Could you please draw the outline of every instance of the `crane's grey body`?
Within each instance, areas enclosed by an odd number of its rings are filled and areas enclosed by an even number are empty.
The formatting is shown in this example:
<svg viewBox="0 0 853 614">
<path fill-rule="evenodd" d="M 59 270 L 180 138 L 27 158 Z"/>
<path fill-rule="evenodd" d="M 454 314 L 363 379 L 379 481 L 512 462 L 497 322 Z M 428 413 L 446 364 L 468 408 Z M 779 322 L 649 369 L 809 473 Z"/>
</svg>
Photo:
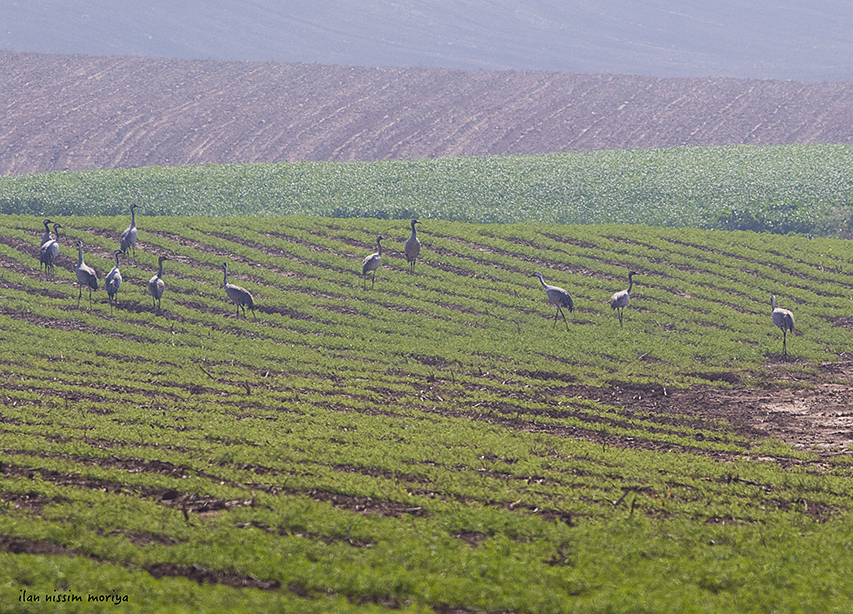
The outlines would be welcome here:
<svg viewBox="0 0 853 614">
<path fill-rule="evenodd" d="M 158 259 L 158 273 L 150 279 L 148 283 L 148 292 L 153 298 L 153 308 L 155 305 L 158 310 L 160 309 L 160 302 L 164 292 L 165 284 L 162 279 L 163 271 L 163 262 L 170 259 L 165 256 L 160 256 Z"/>
<path fill-rule="evenodd" d="M 54 268 L 55 262 L 59 255 L 59 247 L 58 240 L 59 236 L 58 229 L 63 227 L 59 224 L 54 222 L 54 229 L 55 239 L 52 239 L 47 242 L 42 244 L 40 248 L 40 267 L 43 266 L 47 274 L 52 274 Z"/>
<path fill-rule="evenodd" d="M 89 299 L 91 308 L 91 294 L 93 290 L 97 290 L 98 286 L 98 281 L 96 273 L 92 268 L 85 264 L 83 257 L 83 241 L 77 240 L 78 250 L 78 263 L 75 271 L 79 284 L 80 291 L 78 295 L 78 308 L 82 295 L 82 290 L 84 286 L 89 288 Z"/>
<path fill-rule="evenodd" d="M 783 354 L 787 358 L 786 339 L 787 332 L 794 332 L 794 318 L 793 313 L 789 310 L 776 307 L 776 302 L 775 295 L 771 295 L 772 318 L 774 325 L 781 329 L 783 333 Z"/>
<path fill-rule="evenodd" d="M 633 276 L 637 274 L 632 271 L 629 274 L 629 285 L 628 289 L 617 292 L 613 294 L 610 301 L 611 309 L 617 311 L 620 327 L 623 325 L 623 314 L 624 308 L 628 306 L 630 299 L 630 294 L 633 284 Z"/>
<path fill-rule="evenodd" d="M 562 310 L 563 307 L 566 307 L 570 313 L 573 312 L 574 306 L 571 295 L 563 288 L 546 284 L 541 273 L 537 272 L 532 275 L 538 277 L 546 293 L 548 300 L 558 308 L 554 318 L 554 327 L 556 324 L 558 315 L 562 315 L 568 332 L 568 326 L 566 318 Z"/>
<path fill-rule="evenodd" d="M 366 277 L 369 273 L 373 272 L 372 281 L 372 288 L 374 288 L 376 271 L 380 268 L 381 264 L 382 249 L 381 242 L 385 237 L 381 236 L 377 236 L 378 252 L 373 253 L 364 258 L 362 265 L 362 274 L 364 277 L 364 287 L 366 290 Z"/>
<path fill-rule="evenodd" d="M 117 293 L 123 281 L 119 268 L 119 255 L 125 255 L 121 250 L 114 250 L 113 254 L 116 263 L 115 265 L 105 278 L 105 286 L 112 311 L 114 303 L 117 305 Z"/>
<path fill-rule="evenodd" d="M 415 262 L 419 255 L 421 247 L 420 242 L 417 237 L 415 225 L 420 223 L 418 219 L 411 219 L 411 229 L 412 233 L 408 240 L 405 242 L 404 251 L 407 262 L 410 263 L 410 272 L 413 273 L 414 271 Z"/>
<path fill-rule="evenodd" d="M 135 209 L 139 206 L 131 203 L 130 210 L 132 216 L 131 225 L 120 235 L 120 251 L 125 252 L 132 248 L 134 257 L 136 257 L 135 248 L 138 236 L 138 231 L 135 220 Z"/>
<path fill-rule="evenodd" d="M 254 311 L 254 301 L 250 292 L 239 286 L 228 283 L 228 267 L 227 263 L 223 263 L 223 269 L 224 273 L 223 286 L 229 299 L 233 301 L 237 307 L 237 314 L 239 318 L 241 307 L 245 318 L 245 310 L 247 305 L 256 319 L 257 317 Z"/>
</svg>

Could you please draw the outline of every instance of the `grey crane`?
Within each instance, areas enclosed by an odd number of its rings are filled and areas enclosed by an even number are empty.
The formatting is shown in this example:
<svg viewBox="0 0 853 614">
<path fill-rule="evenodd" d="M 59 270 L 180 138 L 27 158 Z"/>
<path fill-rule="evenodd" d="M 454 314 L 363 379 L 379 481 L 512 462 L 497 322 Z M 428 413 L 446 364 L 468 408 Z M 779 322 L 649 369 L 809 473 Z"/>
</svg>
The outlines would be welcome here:
<svg viewBox="0 0 853 614">
<path fill-rule="evenodd" d="M 58 228 L 63 228 L 59 223 L 54 223 L 54 229 L 55 239 L 52 239 L 47 242 L 42 244 L 40 248 L 40 268 L 43 266 L 47 275 L 53 273 L 55 261 L 59 254 L 59 246 L 58 241 L 59 237 Z"/>
<path fill-rule="evenodd" d="M 415 262 L 420 253 L 421 245 L 417 237 L 415 225 L 420 223 L 418 219 L 411 219 L 411 227 L 412 233 L 408 240 L 405 242 L 404 251 L 407 262 L 410 263 L 410 271 L 413 275 L 414 271 Z"/>
<path fill-rule="evenodd" d="M 132 248 L 134 257 L 136 257 L 135 248 L 138 236 L 138 231 L 135 220 L 135 209 L 139 206 L 135 204 L 130 204 L 130 210 L 132 218 L 130 226 L 120 235 L 120 250 L 126 252 Z"/>
<path fill-rule="evenodd" d="M 554 323 L 556 327 L 557 315 L 562 315 L 568 332 L 568 326 L 566 318 L 562 310 L 563 307 L 566 307 L 570 313 L 573 312 L 574 306 L 571 295 L 563 288 L 546 284 L 541 273 L 537 272 L 532 275 L 538 277 L 546 293 L 548 300 L 553 304 L 557 306 L 558 310 L 555 314 Z"/>
<path fill-rule="evenodd" d="M 54 223 L 50 220 L 46 218 L 43 222 L 44 228 L 45 229 L 41 240 L 40 245 L 42 245 L 50 241 L 52 237 L 51 236 L 49 228 L 49 224 Z"/>
<path fill-rule="evenodd" d="M 776 307 L 776 300 L 775 295 L 771 295 L 772 320 L 775 326 L 781 329 L 783 333 L 783 353 L 786 359 L 787 358 L 786 339 L 787 332 L 794 332 L 794 318 L 793 313 L 789 310 Z"/>
<path fill-rule="evenodd" d="M 381 240 L 386 239 L 381 235 L 377 237 L 378 252 L 373 253 L 364 258 L 362 265 L 362 274 L 364 277 L 364 289 L 366 289 L 366 277 L 369 273 L 373 272 L 372 281 L 372 288 L 374 287 L 376 270 L 380 268 L 381 262 L 382 251 Z"/>
<path fill-rule="evenodd" d="M 91 294 L 93 290 L 97 290 L 98 286 L 98 280 L 95 270 L 84 263 L 83 256 L 83 241 L 77 240 L 78 252 L 78 263 L 75 272 L 79 283 L 80 291 L 78 295 L 78 309 L 81 300 L 83 286 L 89 287 L 89 292 L 90 308 L 92 303 L 91 298 Z"/>
<path fill-rule="evenodd" d="M 150 279 L 148 283 L 148 292 L 153 298 L 153 308 L 156 303 L 156 308 L 160 310 L 160 302 L 164 292 L 165 284 L 162 279 L 163 271 L 163 262 L 170 259 L 169 258 L 161 255 L 158 259 L 158 264 L 159 268 L 157 274 Z"/>
<path fill-rule="evenodd" d="M 257 317 L 254 311 L 254 301 L 250 292 L 239 286 L 228 283 L 228 267 L 227 262 L 222 265 L 224 275 L 223 286 L 229 299 L 233 301 L 237 307 L 237 314 L 239 318 L 241 307 L 245 318 L 245 310 L 247 305 L 256 319 Z"/>
<path fill-rule="evenodd" d="M 120 250 L 114 250 L 113 254 L 116 264 L 109 273 L 105 276 L 105 288 L 107 292 L 110 305 L 112 311 L 114 304 L 117 306 L 117 293 L 123 281 L 119 268 L 119 255 L 126 255 Z"/>
<path fill-rule="evenodd" d="M 611 309 L 616 310 L 621 328 L 623 324 L 623 312 L 625 307 L 628 306 L 630 299 L 630 294 L 633 284 L 633 276 L 638 274 L 632 271 L 628 274 L 629 280 L 629 285 L 628 289 L 617 292 L 612 295 L 610 302 Z"/>
</svg>

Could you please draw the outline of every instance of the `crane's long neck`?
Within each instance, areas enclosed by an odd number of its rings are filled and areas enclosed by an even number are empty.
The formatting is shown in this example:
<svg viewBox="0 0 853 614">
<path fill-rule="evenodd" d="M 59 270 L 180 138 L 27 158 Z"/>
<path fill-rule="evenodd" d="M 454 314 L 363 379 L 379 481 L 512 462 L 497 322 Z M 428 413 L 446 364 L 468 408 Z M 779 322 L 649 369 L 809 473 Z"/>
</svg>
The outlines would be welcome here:
<svg viewBox="0 0 853 614">
<path fill-rule="evenodd" d="M 162 277 L 163 273 L 163 260 L 160 260 L 159 263 L 159 268 L 158 272 L 157 277 Z"/>
<path fill-rule="evenodd" d="M 546 291 L 548 288 L 548 286 L 544 281 L 543 277 L 541 275 L 537 275 L 537 276 L 539 279 L 541 284 Z"/>
<path fill-rule="evenodd" d="M 114 255 L 116 264 L 116 268 L 120 267 L 119 266 L 119 254 L 117 253 L 115 254 Z"/>
<path fill-rule="evenodd" d="M 416 228 L 415 223 L 416 222 L 412 221 L 411 226 L 412 232 L 411 237 L 412 239 L 416 238 Z"/>
<path fill-rule="evenodd" d="M 771 307 L 774 312 L 776 308 L 776 304 L 775 295 L 771 295 Z"/>
<path fill-rule="evenodd" d="M 55 224 L 54 227 L 55 240 L 58 242 L 59 234 L 58 232 L 59 224 Z"/>
<path fill-rule="evenodd" d="M 227 278 L 227 267 L 225 267 L 223 268 L 224 274 L 223 287 L 227 286 L 228 283 Z"/>
<path fill-rule="evenodd" d="M 135 208 L 131 208 L 132 221 L 131 222 L 131 227 L 134 227 L 135 225 Z"/>
<path fill-rule="evenodd" d="M 378 248 L 378 254 L 381 259 L 382 251 L 381 238 L 377 240 Z"/>
<path fill-rule="evenodd" d="M 82 246 L 78 246 L 78 269 L 83 263 L 83 250 Z"/>
<path fill-rule="evenodd" d="M 630 294 L 633 284 L 633 275 L 629 275 L 629 287 L 627 291 Z"/>
</svg>

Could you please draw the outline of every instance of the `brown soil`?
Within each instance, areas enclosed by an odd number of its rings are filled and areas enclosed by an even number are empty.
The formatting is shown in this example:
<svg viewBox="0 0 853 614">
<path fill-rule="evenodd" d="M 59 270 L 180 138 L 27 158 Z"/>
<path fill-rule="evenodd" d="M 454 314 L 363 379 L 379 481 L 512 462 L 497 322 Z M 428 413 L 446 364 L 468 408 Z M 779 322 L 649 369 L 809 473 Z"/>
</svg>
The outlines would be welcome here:
<svg viewBox="0 0 853 614">
<path fill-rule="evenodd" d="M 0 175 L 102 168 L 220 163 L 339 160 L 418 159 L 430 157 L 496 155 L 695 145 L 845 143 L 853 141 L 853 83 L 813 83 L 724 79 L 669 79 L 619 75 L 500 71 L 469 72 L 434 68 L 376 68 L 252 62 L 195 61 L 126 57 L 48 55 L 0 51 L 0 93 L 5 105 L 0 120 Z"/>
<path fill-rule="evenodd" d="M 656 413 L 696 418 L 698 424 L 721 419 L 731 424 L 739 434 L 751 439 L 775 438 L 796 447 L 831 454 L 853 444 L 853 360 L 820 364 L 817 374 L 810 375 L 786 366 L 796 364 L 794 358 L 789 362 L 777 355 L 767 366 L 767 372 L 761 376 L 767 383 L 746 387 L 737 384 L 730 389 L 707 386 L 698 386 L 688 390 L 674 390 L 655 385 L 616 384 L 581 396 L 623 408 L 629 413 L 649 412 L 651 420 Z"/>
</svg>

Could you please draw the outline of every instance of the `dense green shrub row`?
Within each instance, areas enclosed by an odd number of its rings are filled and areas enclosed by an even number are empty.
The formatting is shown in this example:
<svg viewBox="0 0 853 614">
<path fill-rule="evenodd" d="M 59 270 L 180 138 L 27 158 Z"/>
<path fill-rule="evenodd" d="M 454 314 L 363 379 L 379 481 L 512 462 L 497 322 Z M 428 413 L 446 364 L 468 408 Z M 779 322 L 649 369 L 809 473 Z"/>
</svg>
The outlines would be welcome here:
<svg viewBox="0 0 853 614">
<path fill-rule="evenodd" d="M 653 150 L 609 151 L 529 156 L 437 159 L 410 161 L 220 165 L 173 168 L 145 168 L 36 175 L 0 178 L 0 213 L 44 215 L 114 215 L 126 210 L 131 201 L 139 204 L 146 215 L 256 216 L 311 215 L 344 218 L 404 219 L 418 217 L 477 223 L 545 222 L 567 224 L 617 223 L 747 230 L 837 236 L 848 228 L 853 210 L 853 145 L 793 145 L 766 147 L 747 146 Z"/>
</svg>

